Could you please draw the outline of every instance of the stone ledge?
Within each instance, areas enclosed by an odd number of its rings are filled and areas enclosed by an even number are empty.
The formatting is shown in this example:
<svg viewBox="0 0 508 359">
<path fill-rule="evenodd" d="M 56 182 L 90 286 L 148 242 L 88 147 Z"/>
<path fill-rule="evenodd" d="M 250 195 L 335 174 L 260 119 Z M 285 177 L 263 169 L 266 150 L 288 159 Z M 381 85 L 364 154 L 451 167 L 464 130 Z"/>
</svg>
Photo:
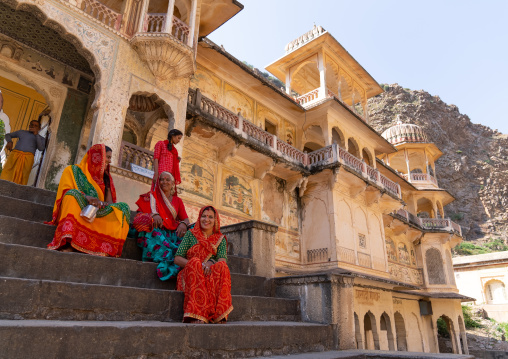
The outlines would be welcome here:
<svg viewBox="0 0 508 359">
<path fill-rule="evenodd" d="M 235 224 L 225 226 L 221 228 L 221 232 L 225 234 L 237 231 L 245 230 L 254 228 L 264 230 L 270 232 L 276 233 L 278 230 L 278 226 L 264 222 L 259 221 L 255 220 L 249 220 L 251 221 L 242 222 Z"/>
<path fill-rule="evenodd" d="M 151 185 L 152 180 L 149 178 L 135 173 L 127 169 L 110 165 L 110 172 L 131 179 L 150 185 Z"/>
</svg>

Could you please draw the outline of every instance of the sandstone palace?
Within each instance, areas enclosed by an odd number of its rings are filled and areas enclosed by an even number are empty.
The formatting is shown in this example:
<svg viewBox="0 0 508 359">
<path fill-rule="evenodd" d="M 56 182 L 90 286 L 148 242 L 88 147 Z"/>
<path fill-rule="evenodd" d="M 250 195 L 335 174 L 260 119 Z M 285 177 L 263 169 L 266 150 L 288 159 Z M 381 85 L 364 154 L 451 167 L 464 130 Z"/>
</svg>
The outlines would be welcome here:
<svg viewBox="0 0 508 359">
<path fill-rule="evenodd" d="M 461 302 L 472 299 L 458 294 L 453 271 L 451 249 L 462 241 L 461 227 L 446 217 L 444 207 L 455 199 L 445 188 L 440 188 L 435 166 L 442 153 L 418 125 L 400 122 L 379 134 L 369 123 L 368 99 L 384 92 L 380 85 L 326 29 L 317 25 L 296 39 L 291 39 L 266 69 L 281 82 L 277 85 L 233 55 L 206 37 L 246 7 L 233 0 L 0 0 L 0 89 L 4 99 L 2 118 L 9 132 L 28 129 L 30 121 L 40 119 L 47 149 L 37 152 L 26 190 L 2 181 L 0 223 L 0 288 L 11 288 L 0 293 L 0 334 L 1 347 L 45 357 L 53 353 L 71 353 L 59 357 L 114 357 L 121 337 L 131 357 L 169 357 L 172 350 L 179 353 L 230 352 L 248 356 L 311 351 L 364 349 L 436 353 L 446 350 L 438 338 L 438 318 L 443 319 L 450 336 L 450 353 L 468 354 Z M 164 321 L 181 325 L 181 300 L 171 283 L 166 287 L 139 268 L 146 264 L 131 258 L 107 258 L 48 251 L 45 247 L 52 235 L 36 244 L 16 242 L 6 228 L 20 224 L 20 236 L 33 224 L 32 238 L 46 234 L 41 221 L 50 219 L 55 194 L 65 166 L 79 163 L 91 145 L 102 143 L 113 149 L 111 168 L 118 199 L 135 211 L 137 196 L 150 190 L 156 142 L 166 139 L 169 130 L 176 128 L 185 133 L 179 144 L 181 183 L 177 188 L 192 223 L 197 220 L 200 207 L 210 204 L 219 210 L 231 257 L 232 286 L 234 311 L 227 326 L 207 325 L 184 332 L 190 338 L 214 334 L 215 344 L 188 341 L 188 347 L 177 347 L 171 339 L 177 329 Z M 125 305 L 162 302 L 161 314 L 112 307 L 97 315 L 112 293 L 125 298 Z M 7 206 L 5 200 L 12 197 L 18 202 L 33 201 L 45 216 L 36 220 Z M 148 349 L 134 346 L 136 336 L 167 335 L 163 345 Z M 44 295 L 57 296 L 67 297 L 59 309 L 42 310 Z M 72 268 L 89 265 L 91 274 L 86 278 L 73 278 Z M 32 289 L 47 282 L 56 287 L 30 295 Z M 106 330 L 104 322 L 122 321 L 122 329 Z M 71 330 L 65 320 L 80 328 L 79 335 Z M 100 278 L 92 275 L 97 268 L 104 268 Z M 154 284 L 142 284 L 145 273 Z M 17 300 L 13 293 L 26 284 Z M 20 270 L 19 260 L 31 269 Z"/>
</svg>

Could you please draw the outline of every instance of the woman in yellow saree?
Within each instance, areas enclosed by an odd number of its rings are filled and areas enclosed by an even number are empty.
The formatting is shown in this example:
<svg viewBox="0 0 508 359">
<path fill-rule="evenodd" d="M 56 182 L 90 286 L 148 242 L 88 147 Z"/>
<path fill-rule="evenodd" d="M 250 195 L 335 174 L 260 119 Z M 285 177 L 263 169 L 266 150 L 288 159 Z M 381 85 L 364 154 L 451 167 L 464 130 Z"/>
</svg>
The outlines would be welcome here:
<svg viewBox="0 0 508 359">
<path fill-rule="evenodd" d="M 52 221 L 47 224 L 58 225 L 53 240 L 48 246 L 49 249 L 69 251 L 74 249 L 92 255 L 119 257 L 129 230 L 130 210 L 126 203 L 116 203 L 116 193 L 112 178 L 109 172 L 109 165 L 111 161 L 111 149 L 102 144 L 98 144 L 91 147 L 79 165 L 72 165 L 65 168 L 61 178 L 54 207 Z M 95 220 L 91 223 L 80 216 L 81 210 L 89 204 L 99 207 Z"/>
</svg>

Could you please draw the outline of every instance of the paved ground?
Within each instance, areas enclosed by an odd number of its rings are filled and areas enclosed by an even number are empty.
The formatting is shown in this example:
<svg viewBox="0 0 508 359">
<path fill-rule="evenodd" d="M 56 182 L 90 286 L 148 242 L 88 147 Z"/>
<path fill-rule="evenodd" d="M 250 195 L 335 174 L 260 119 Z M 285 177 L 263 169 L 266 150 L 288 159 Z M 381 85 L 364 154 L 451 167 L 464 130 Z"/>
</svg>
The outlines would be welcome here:
<svg viewBox="0 0 508 359">
<path fill-rule="evenodd" d="M 348 350 L 346 351 L 331 351 L 312 353 L 299 354 L 283 356 L 274 356 L 268 357 L 274 359 L 340 359 L 344 358 L 359 359 L 396 358 L 430 359 L 446 358 L 461 359 L 474 359 L 474 356 L 468 355 L 446 354 L 429 353 L 411 352 L 389 351 L 354 350 Z"/>
</svg>

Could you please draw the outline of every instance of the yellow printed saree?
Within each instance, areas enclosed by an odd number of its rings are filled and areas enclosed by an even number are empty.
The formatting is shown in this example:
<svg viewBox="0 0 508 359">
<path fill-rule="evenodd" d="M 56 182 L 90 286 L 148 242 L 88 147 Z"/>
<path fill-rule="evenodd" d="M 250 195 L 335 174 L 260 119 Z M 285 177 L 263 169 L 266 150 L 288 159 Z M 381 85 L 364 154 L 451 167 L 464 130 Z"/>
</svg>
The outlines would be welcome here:
<svg viewBox="0 0 508 359">
<path fill-rule="evenodd" d="M 72 165 L 65 168 L 61 178 L 54 207 L 52 221 L 47 224 L 58 225 L 53 240 L 48 246 L 49 249 L 60 249 L 68 243 L 78 251 L 95 255 L 119 257 L 129 230 L 130 210 L 126 203 L 115 203 L 98 210 L 95 220 L 91 223 L 84 220 L 80 215 L 81 210 L 89 204 L 85 196 L 91 196 L 103 201 L 106 189 L 103 179 L 104 174 L 109 176 L 110 188 L 114 202 L 116 201 L 116 193 L 106 160 L 106 151 L 104 145 L 94 145 L 87 153 L 79 165 Z"/>
</svg>

